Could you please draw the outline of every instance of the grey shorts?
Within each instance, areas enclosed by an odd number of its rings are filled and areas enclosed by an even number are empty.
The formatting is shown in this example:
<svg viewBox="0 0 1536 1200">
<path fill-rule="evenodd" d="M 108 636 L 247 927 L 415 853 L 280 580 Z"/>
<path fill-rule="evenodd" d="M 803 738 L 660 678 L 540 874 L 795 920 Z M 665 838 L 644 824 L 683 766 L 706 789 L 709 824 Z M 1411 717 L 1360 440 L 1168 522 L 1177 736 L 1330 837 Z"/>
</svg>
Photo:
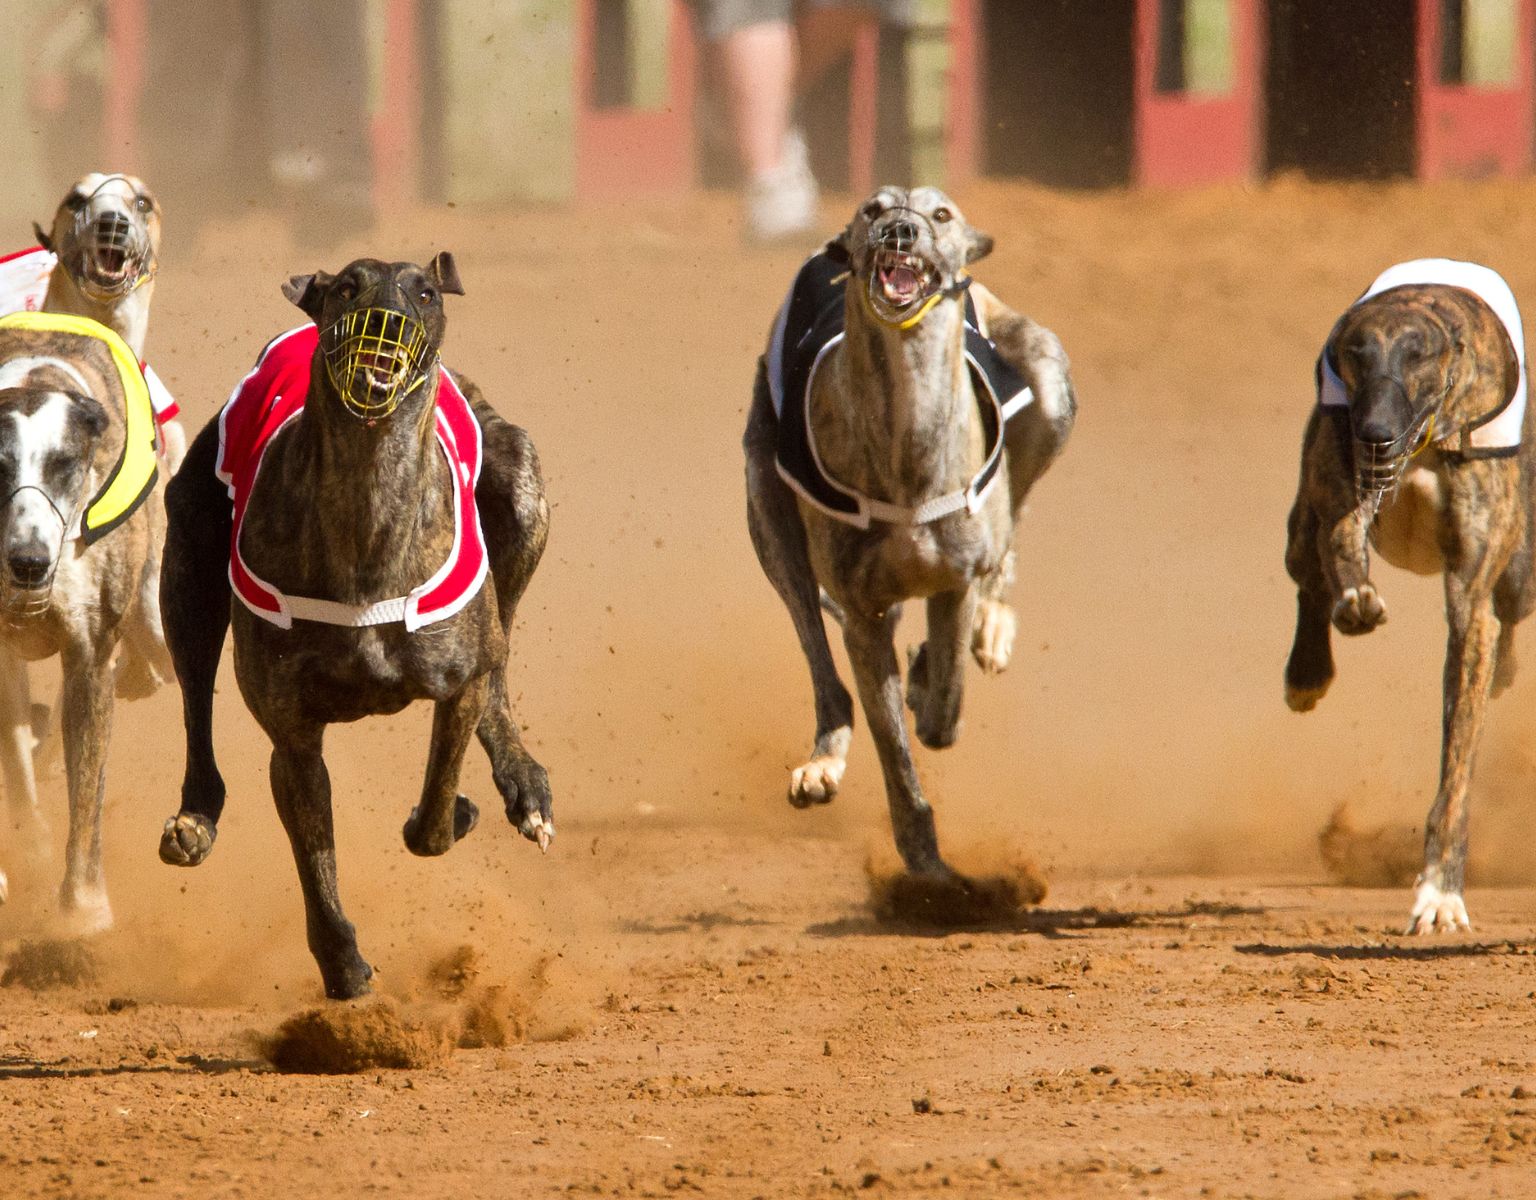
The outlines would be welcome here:
<svg viewBox="0 0 1536 1200">
<path fill-rule="evenodd" d="M 707 41 L 718 41 L 733 33 L 755 24 L 793 21 L 797 10 L 802 12 L 808 9 L 856 6 L 873 10 L 885 22 L 897 25 L 908 25 L 915 21 L 918 0 L 690 0 L 698 16 L 700 32 Z"/>
</svg>

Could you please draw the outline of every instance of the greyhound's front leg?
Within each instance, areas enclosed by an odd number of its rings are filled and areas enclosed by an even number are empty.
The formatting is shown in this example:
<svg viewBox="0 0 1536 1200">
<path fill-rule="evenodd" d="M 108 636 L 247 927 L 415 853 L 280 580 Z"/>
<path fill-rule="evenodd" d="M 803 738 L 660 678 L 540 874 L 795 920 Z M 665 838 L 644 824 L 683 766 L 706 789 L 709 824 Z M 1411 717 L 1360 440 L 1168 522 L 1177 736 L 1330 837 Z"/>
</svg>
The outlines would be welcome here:
<svg viewBox="0 0 1536 1200">
<path fill-rule="evenodd" d="M 1289 518 L 1286 557 L 1287 571 L 1297 586 L 1297 613 L 1293 642 L 1284 671 L 1284 694 L 1288 707 L 1297 712 L 1311 711 L 1325 694 L 1336 674 L 1331 649 L 1331 619 L 1332 601 L 1329 582 L 1324 572 L 1318 540 L 1320 521 L 1305 496 L 1298 496 Z"/>
<path fill-rule="evenodd" d="M 1341 633 L 1352 636 L 1369 633 L 1387 620 L 1386 607 L 1369 578 L 1368 540 L 1370 519 L 1359 506 L 1352 506 L 1323 525 L 1324 536 L 1319 547 L 1324 574 L 1328 582 L 1332 599 L 1331 622 Z"/>
<path fill-rule="evenodd" d="M 927 634 L 925 642 L 909 673 L 907 702 L 914 712 L 917 737 L 926 746 L 939 750 L 953 745 L 958 736 L 963 695 L 963 657 L 971 639 L 978 603 L 975 587 L 962 590 L 936 594 L 927 600 Z"/>
<path fill-rule="evenodd" d="M 747 434 L 748 527 L 761 567 L 788 610 L 812 679 L 816 727 L 813 747 L 808 760 L 792 771 L 788 792 L 789 803 L 799 809 L 834 799 L 845 773 L 852 732 L 852 699 L 841 681 L 829 646 L 821 603 L 821 590 L 810 562 L 805 530 L 792 493 L 775 473 L 769 436 L 758 428 L 759 401 Z"/>
<path fill-rule="evenodd" d="M 478 737 L 491 762 L 494 781 L 503 800 L 508 818 L 525 838 L 534 841 L 546 852 L 555 833 L 550 785 L 546 771 L 526 749 L 511 715 L 505 680 L 505 668 L 503 664 L 491 673 L 488 688 L 488 699 L 477 731 Z"/>
<path fill-rule="evenodd" d="M 164 635 L 181 691 L 186 738 L 186 764 L 179 812 L 165 823 L 159 846 L 160 858 L 168 864 L 188 867 L 199 865 L 211 851 L 227 793 L 215 757 L 212 732 L 215 679 L 230 620 L 230 592 L 227 576 L 231 523 L 229 499 L 213 470 L 219 444 L 217 422 L 211 422 L 193 443 L 181 470 L 167 487 L 165 552 L 160 571 L 160 611 Z"/>
<path fill-rule="evenodd" d="M 1468 792 L 1494 673 L 1498 626 L 1486 580 L 1479 578 L 1472 586 L 1448 570 L 1446 584 L 1449 630 L 1444 679 L 1444 716 L 1440 782 L 1436 799 L 1427 819 L 1424 869 L 1419 877 L 1408 933 L 1417 934 L 1471 927 L 1463 898 L 1468 828 Z"/>
<path fill-rule="evenodd" d="M 101 818 L 104 795 L 104 774 L 113 708 L 110 660 L 112 650 L 83 641 L 66 643 L 61 658 L 63 681 L 62 725 L 65 743 L 69 820 L 65 875 L 61 891 L 61 906 L 79 932 L 94 932 L 111 927 L 112 914 L 105 887 L 101 857 Z"/>
<path fill-rule="evenodd" d="M 435 705 L 429 757 L 420 803 L 412 811 L 404 825 L 403 835 L 406 846 L 414 854 L 422 856 L 442 855 L 473 829 L 478 820 L 478 808 L 457 790 L 464 755 L 470 739 L 480 722 L 487 701 L 488 677 L 482 676 L 469 682 L 458 695 Z"/>
<path fill-rule="evenodd" d="M 270 763 L 270 777 L 274 800 L 294 854 L 306 910 L 307 941 L 321 973 L 327 997 L 347 1000 L 368 993 L 372 969 L 359 953 L 354 928 L 344 915 L 338 895 L 330 780 L 322 757 L 323 725 L 273 732 L 274 747 Z"/>
<path fill-rule="evenodd" d="M 860 697 L 881 764 L 896 843 L 906 867 L 914 873 L 949 874 L 949 869 L 940 858 L 933 814 L 918 781 L 903 720 L 900 676 L 894 645 L 895 614 L 894 610 L 875 618 L 849 612 L 844 629 L 845 643 L 855 675 Z"/>
</svg>

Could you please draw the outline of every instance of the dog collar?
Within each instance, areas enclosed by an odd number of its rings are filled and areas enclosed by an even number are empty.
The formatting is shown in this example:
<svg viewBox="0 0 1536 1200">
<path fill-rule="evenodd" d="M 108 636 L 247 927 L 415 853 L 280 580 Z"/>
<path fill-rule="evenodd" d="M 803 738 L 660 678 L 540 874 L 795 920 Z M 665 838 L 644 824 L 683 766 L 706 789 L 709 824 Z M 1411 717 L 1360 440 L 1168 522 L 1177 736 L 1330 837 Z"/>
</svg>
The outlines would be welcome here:
<svg viewBox="0 0 1536 1200">
<path fill-rule="evenodd" d="M 867 284 L 853 276 L 860 286 L 855 289 L 862 299 L 866 312 L 880 324 L 904 332 L 917 326 L 941 300 L 962 295 L 967 291 L 972 281 L 968 273 L 963 270 L 957 274 L 955 283 L 947 287 L 937 289 L 923 300 L 912 314 L 899 320 L 893 321 L 880 314 L 869 297 Z"/>
</svg>

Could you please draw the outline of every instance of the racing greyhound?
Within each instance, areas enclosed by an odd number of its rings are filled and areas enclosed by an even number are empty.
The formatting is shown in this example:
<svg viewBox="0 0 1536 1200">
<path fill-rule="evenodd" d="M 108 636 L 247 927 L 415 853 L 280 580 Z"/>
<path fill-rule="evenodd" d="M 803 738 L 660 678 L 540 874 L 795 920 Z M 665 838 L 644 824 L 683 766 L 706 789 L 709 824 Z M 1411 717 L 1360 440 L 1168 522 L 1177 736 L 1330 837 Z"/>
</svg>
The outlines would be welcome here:
<svg viewBox="0 0 1536 1200">
<path fill-rule="evenodd" d="M 180 811 L 164 825 L 159 856 L 171 865 L 198 866 L 211 850 L 225 795 L 212 744 L 212 695 L 223 642 L 232 622 L 241 695 L 273 743 L 270 786 L 295 857 L 306 907 L 308 940 L 329 997 L 350 998 L 368 992 L 371 975 L 337 893 L 330 785 L 321 750 L 326 725 L 395 712 L 418 698 L 435 702 L 432 742 L 420 802 L 404 825 L 404 841 L 413 854 L 441 855 L 475 826 L 478 810 L 456 790 L 463 754 L 473 734 L 487 751 L 509 820 L 545 849 L 554 831 L 548 777 L 522 744 L 511 716 L 505 679 L 510 622 L 547 541 L 548 511 L 536 454 L 527 433 L 496 415 L 472 383 L 440 366 L 445 293 L 463 294 L 452 256 L 444 252 L 427 267 L 360 258 L 334 276 L 322 272 L 291 278 L 283 293 L 313 321 L 272 341 L 219 416 L 199 433 L 167 494 L 169 521 L 161 590 L 166 631 L 183 697 L 188 754 Z"/>
<path fill-rule="evenodd" d="M 1519 311 L 1504 279 L 1484 266 L 1440 258 L 1401 263 L 1384 272 L 1334 326 L 1316 368 L 1320 396 L 1304 433 L 1299 491 L 1289 517 L 1286 566 L 1298 589 L 1295 636 L 1285 671 L 1285 700 L 1293 710 L 1306 713 L 1324 696 L 1335 674 L 1329 625 L 1348 636 L 1367 634 L 1386 621 L 1386 609 L 1370 573 L 1369 546 L 1395 566 L 1423 574 L 1443 573 L 1448 624 L 1440 782 L 1426 825 L 1424 860 L 1407 931 L 1416 934 L 1470 927 L 1463 896 L 1467 841 L 1468 793 L 1488 699 L 1514 678 L 1514 629 L 1536 606 L 1532 577 L 1533 496 L 1536 450 L 1526 398 L 1525 348 Z"/>
<path fill-rule="evenodd" d="M 745 438 L 749 531 L 761 565 L 787 607 L 810 667 L 817 728 L 809 760 L 790 775 L 789 800 L 797 808 L 832 800 L 844 776 L 853 708 L 831 656 L 821 610 L 824 604 L 840 622 L 859 693 L 879 755 L 897 847 L 909 872 L 955 879 L 940 856 L 933 814 L 916 777 L 904 723 L 894 631 L 903 601 L 920 597 L 927 606 L 927 637 L 910 664 L 906 697 L 921 741 L 932 749 L 952 745 L 959 730 L 965 650 L 989 673 L 1007 667 L 1017 624 L 1005 598 L 1014 573 L 1013 529 L 1029 491 L 1065 446 L 1077 411 L 1067 358 L 1054 334 L 1005 306 L 967 273 L 993 246 L 939 189 L 883 187 L 859 207 L 845 230 L 802 268 L 760 360 Z"/>
</svg>

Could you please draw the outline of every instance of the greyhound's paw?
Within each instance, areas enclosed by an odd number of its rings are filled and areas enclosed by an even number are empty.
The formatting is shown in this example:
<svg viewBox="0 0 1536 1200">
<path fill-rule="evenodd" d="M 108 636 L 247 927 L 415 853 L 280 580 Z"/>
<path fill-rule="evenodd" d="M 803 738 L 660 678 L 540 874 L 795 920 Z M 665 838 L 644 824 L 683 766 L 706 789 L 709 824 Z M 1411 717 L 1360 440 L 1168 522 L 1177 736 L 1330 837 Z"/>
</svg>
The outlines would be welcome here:
<svg viewBox="0 0 1536 1200">
<path fill-rule="evenodd" d="M 815 804 L 826 804 L 835 797 L 846 769 L 846 758 L 833 755 L 820 755 L 792 771 L 788 799 L 792 806 L 803 809 Z"/>
<path fill-rule="evenodd" d="M 508 819 L 525 838 L 538 844 L 541 852 L 547 852 L 555 833 L 552 809 L 552 797 L 547 773 L 544 768 L 530 758 L 519 773 L 517 779 L 504 793 Z"/>
<path fill-rule="evenodd" d="M 1501 695 L 1514 683 L 1517 673 L 1517 660 L 1512 646 L 1503 646 L 1498 652 L 1491 685 L 1491 696 L 1496 697 Z"/>
<path fill-rule="evenodd" d="M 105 888 L 99 885 L 72 888 L 67 882 L 61 890 L 60 899 L 60 922 L 63 930 L 71 936 L 84 937 L 102 933 L 112 928 L 115 920 Z"/>
<path fill-rule="evenodd" d="M 479 815 L 478 806 L 461 794 L 456 796 L 451 837 L 445 840 L 423 829 L 420 806 L 413 808 L 402 830 L 404 842 L 410 852 L 419 856 L 429 857 L 443 855 L 458 841 L 467 835 L 478 823 Z"/>
<path fill-rule="evenodd" d="M 1284 688 L 1286 705 L 1294 712 L 1303 713 L 1311 711 L 1326 694 L 1332 681 L 1309 687 L 1297 685 L 1287 681 Z"/>
<path fill-rule="evenodd" d="M 130 651 L 124 653 L 118 663 L 114 679 L 115 698 L 127 700 L 145 699 L 154 694 L 163 684 L 163 680 L 143 656 Z"/>
<path fill-rule="evenodd" d="M 1368 633 L 1387 621 L 1387 611 L 1384 602 L 1372 584 L 1364 583 L 1356 587 L 1345 589 L 1332 611 L 1332 623 L 1342 634 L 1354 636 Z"/>
<path fill-rule="evenodd" d="M 989 674 L 997 674 L 1006 669 L 1011 660 L 1017 629 L 1017 620 L 1012 609 L 1001 601 L 985 600 L 977 604 L 971 647 L 973 657 L 982 670 Z"/>
<path fill-rule="evenodd" d="M 1439 885 L 1421 875 L 1418 881 L 1409 925 L 1405 931 L 1406 935 L 1418 935 L 1469 930 L 1471 926 L 1463 898 L 1459 892 L 1442 890 Z"/>
<path fill-rule="evenodd" d="M 170 865 L 192 867 L 200 865 L 209 855 L 216 837 L 216 825 L 201 815 L 183 812 L 166 821 L 160 842 L 159 855 L 162 861 Z"/>
</svg>

